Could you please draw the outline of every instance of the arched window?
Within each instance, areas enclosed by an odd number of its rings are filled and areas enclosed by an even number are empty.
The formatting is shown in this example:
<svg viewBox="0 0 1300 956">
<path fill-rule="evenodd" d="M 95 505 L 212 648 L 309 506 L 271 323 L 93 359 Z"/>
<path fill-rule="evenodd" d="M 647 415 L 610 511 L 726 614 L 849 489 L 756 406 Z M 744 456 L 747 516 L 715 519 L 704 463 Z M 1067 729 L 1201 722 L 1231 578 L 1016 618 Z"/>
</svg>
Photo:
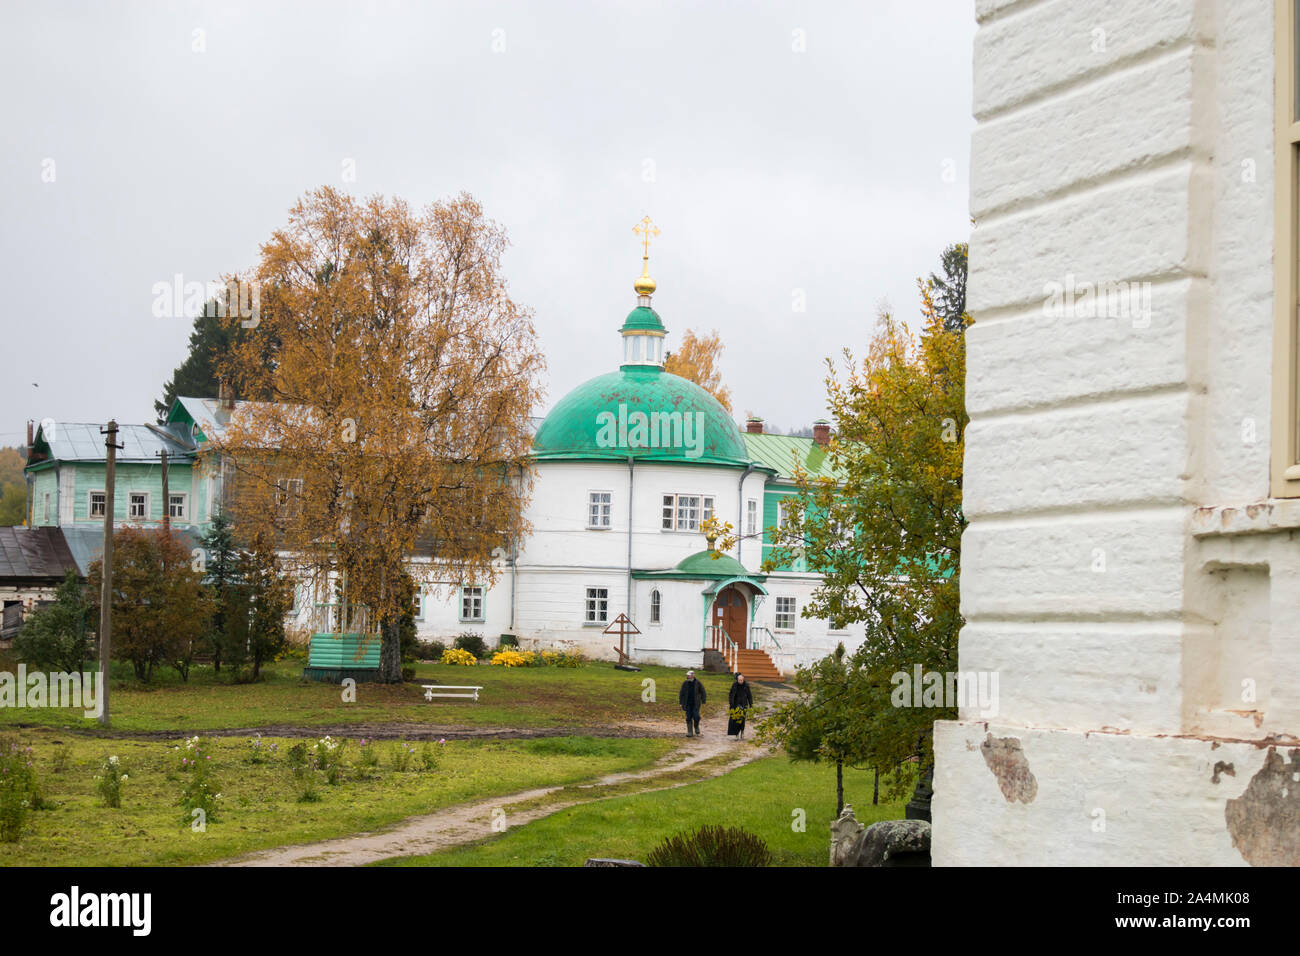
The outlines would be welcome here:
<svg viewBox="0 0 1300 956">
<path fill-rule="evenodd" d="M 661 595 L 659 589 L 655 589 L 651 591 L 650 602 L 650 617 L 651 623 L 657 624 L 661 622 Z"/>
</svg>

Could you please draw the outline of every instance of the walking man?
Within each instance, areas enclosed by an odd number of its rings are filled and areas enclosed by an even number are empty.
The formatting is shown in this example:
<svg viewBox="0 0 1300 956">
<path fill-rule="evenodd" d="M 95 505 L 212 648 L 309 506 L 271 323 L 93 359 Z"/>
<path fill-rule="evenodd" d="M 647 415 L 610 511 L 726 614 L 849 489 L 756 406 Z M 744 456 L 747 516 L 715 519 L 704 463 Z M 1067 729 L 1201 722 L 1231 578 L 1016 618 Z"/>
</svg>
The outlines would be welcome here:
<svg viewBox="0 0 1300 956">
<path fill-rule="evenodd" d="M 693 670 L 687 670 L 686 678 L 679 691 L 679 704 L 685 713 L 687 728 L 687 737 L 702 736 L 700 729 L 700 710 L 706 699 L 706 694 L 704 686 L 695 676 Z"/>
</svg>

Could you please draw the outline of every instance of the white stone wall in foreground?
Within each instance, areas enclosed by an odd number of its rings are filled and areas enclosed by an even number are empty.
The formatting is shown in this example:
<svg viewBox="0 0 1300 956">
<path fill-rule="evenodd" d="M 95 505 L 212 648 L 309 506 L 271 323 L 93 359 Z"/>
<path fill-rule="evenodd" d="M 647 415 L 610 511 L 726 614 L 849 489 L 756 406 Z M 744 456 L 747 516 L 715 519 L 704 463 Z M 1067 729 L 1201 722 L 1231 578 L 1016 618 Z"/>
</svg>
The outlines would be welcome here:
<svg viewBox="0 0 1300 956">
<path fill-rule="evenodd" d="M 999 712 L 986 722 L 971 710 L 936 728 L 935 864 L 1300 864 L 1300 625 L 1300 508 L 1268 498 L 1273 302 L 1273 4 L 1200 0 L 1123 0 L 1085 5 L 1062 0 L 977 0 L 972 161 L 968 360 L 965 510 L 971 522 L 963 540 L 960 669 L 999 674 Z M 1106 286 L 1108 298 L 1065 302 L 1060 290 Z"/>
</svg>

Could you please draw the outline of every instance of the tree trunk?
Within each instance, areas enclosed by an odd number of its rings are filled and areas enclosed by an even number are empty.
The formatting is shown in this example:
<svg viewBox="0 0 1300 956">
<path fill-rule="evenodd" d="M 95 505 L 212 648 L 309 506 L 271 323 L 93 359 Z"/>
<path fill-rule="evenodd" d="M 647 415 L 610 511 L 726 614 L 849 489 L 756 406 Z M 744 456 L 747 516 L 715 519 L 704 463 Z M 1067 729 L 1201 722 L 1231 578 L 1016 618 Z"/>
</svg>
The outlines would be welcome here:
<svg viewBox="0 0 1300 956">
<path fill-rule="evenodd" d="M 878 805 L 879 789 L 879 770 L 875 769 L 874 773 L 873 796 L 873 805 Z"/>
<path fill-rule="evenodd" d="M 837 759 L 836 764 L 837 786 L 837 804 L 836 815 L 837 817 L 842 813 L 844 805 L 843 786 L 843 776 L 842 772 L 843 762 Z"/>
<path fill-rule="evenodd" d="M 400 620 L 390 614 L 381 624 L 381 651 L 378 678 L 380 682 L 389 683 L 401 682 Z"/>
</svg>

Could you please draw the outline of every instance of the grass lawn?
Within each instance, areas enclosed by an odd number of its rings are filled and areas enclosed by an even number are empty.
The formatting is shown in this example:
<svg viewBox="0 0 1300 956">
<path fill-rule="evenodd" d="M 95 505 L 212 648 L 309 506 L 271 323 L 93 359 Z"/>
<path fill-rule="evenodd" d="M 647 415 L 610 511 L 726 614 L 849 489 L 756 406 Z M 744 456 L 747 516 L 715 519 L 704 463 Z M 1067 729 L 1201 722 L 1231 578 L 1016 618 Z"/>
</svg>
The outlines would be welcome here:
<svg viewBox="0 0 1300 956">
<path fill-rule="evenodd" d="M 827 866 L 829 855 L 829 825 L 835 815 L 835 767 L 792 762 L 780 755 L 762 758 L 724 776 L 670 790 L 613 798 L 563 810 L 550 816 L 469 845 L 429 855 L 385 861 L 382 865 L 415 866 L 581 866 L 589 856 L 645 860 L 647 853 L 668 836 L 706 824 L 742 827 L 764 838 L 780 866 Z M 883 778 L 881 805 L 872 806 L 873 775 L 868 771 L 844 770 L 845 798 L 862 824 L 903 817 L 906 798 L 885 803 Z M 798 808 L 806 812 L 806 832 L 797 832 L 792 825 Z"/>
<path fill-rule="evenodd" d="M 179 770 L 178 740 L 99 739 L 43 729 L 8 734 L 33 747 L 42 795 L 53 807 L 29 813 L 26 832 L 18 844 L 0 843 L 0 865 L 117 866 L 191 864 L 217 860 L 255 850 L 373 830 L 406 817 L 481 798 L 590 779 L 609 773 L 645 768 L 671 749 L 675 742 L 661 739 L 617 739 L 570 737 L 512 741 L 452 741 L 436 747 L 438 767 L 421 770 L 419 742 L 410 770 L 398 771 L 390 763 L 399 741 L 375 743 L 381 761 L 375 771 L 363 772 L 358 765 L 358 741 L 348 739 L 344 751 L 349 770 L 339 785 L 317 784 L 318 802 L 299 802 L 300 788 L 285 759 L 293 740 L 264 737 L 261 749 L 278 748 L 263 762 L 254 762 L 251 741 L 243 737 L 213 738 L 207 742 L 222 797 L 216 818 L 204 832 L 191 832 L 178 801 L 188 774 Z M 116 754 L 126 775 L 121 809 L 103 808 L 95 792 L 95 778 L 108 756 Z M 210 687 L 206 692 L 239 695 L 242 689 Z"/>
<path fill-rule="evenodd" d="M 629 719 L 678 717 L 677 691 L 685 675 L 683 670 L 648 666 L 638 673 L 615 670 L 610 663 L 598 662 L 578 668 L 508 668 L 483 664 L 471 667 L 436 664 L 417 664 L 417 680 L 455 685 L 483 685 L 479 701 L 438 699 L 426 701 L 418 682 L 398 685 L 358 684 L 355 702 L 344 703 L 339 685 L 301 682 L 302 661 L 284 660 L 265 669 L 263 679 L 254 684 L 233 685 L 207 667 L 195 667 L 185 684 L 170 670 L 159 671 L 149 685 L 138 682 L 128 666 L 115 664 L 110 690 L 110 710 L 113 730 L 192 732 L 225 728 L 252 728 L 285 725 L 312 727 L 383 722 L 472 727 L 598 729 Z M 0 707 L 0 728 L 32 725 L 93 730 L 99 725 L 79 710 Z M 709 695 L 705 716 L 723 713 L 731 676 L 701 673 Z M 655 679 L 657 703 L 644 702 L 642 681 Z M 0 670 L 16 673 L 17 661 L 0 653 Z M 756 696 L 761 702 L 763 689 L 756 687 Z"/>
</svg>

